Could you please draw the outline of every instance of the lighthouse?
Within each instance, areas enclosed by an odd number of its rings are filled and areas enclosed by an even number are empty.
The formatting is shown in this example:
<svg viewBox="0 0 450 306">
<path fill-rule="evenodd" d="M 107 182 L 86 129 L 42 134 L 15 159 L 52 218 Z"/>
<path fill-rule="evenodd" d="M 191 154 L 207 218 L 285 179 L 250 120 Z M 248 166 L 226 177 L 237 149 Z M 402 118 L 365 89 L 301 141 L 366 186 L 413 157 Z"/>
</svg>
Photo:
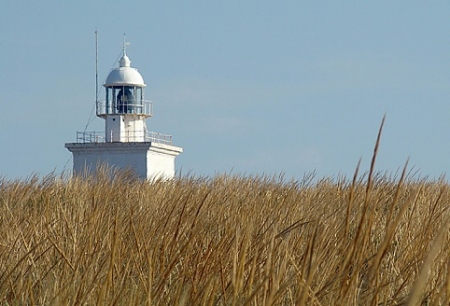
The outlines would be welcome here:
<svg viewBox="0 0 450 306">
<path fill-rule="evenodd" d="M 142 76 L 137 69 L 131 67 L 131 62 L 126 51 L 126 44 L 124 39 L 122 56 L 119 61 L 119 66 L 111 70 L 103 86 L 105 90 L 105 100 L 96 100 L 96 115 L 105 121 L 105 132 L 77 132 L 76 142 L 64 144 L 66 148 L 73 153 L 73 174 L 82 176 L 93 175 L 100 165 L 104 165 L 116 169 L 125 169 L 133 171 L 139 178 L 151 180 L 158 179 L 172 179 L 175 174 L 175 158 L 183 151 L 181 147 L 173 146 L 172 141 L 172 136 L 147 130 L 146 119 L 153 116 L 153 105 L 151 101 L 145 100 L 144 94 L 146 85 Z"/>
</svg>

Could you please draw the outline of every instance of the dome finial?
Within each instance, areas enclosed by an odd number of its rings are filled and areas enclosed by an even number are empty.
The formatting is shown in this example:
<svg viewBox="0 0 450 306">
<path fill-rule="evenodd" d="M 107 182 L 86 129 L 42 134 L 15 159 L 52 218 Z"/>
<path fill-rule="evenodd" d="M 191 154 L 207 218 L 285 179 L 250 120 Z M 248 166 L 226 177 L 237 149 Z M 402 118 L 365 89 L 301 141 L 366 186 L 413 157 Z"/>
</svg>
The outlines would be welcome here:
<svg viewBox="0 0 450 306">
<path fill-rule="evenodd" d="M 123 56 L 126 56 L 126 46 L 128 46 L 132 43 L 129 42 L 126 42 L 126 33 L 124 33 L 123 36 Z"/>
<path fill-rule="evenodd" d="M 123 55 L 119 63 L 121 68 L 122 67 L 130 67 L 131 62 L 126 54 L 126 46 L 129 46 L 130 44 L 130 42 L 126 42 L 126 33 L 124 33 L 123 40 Z"/>
</svg>

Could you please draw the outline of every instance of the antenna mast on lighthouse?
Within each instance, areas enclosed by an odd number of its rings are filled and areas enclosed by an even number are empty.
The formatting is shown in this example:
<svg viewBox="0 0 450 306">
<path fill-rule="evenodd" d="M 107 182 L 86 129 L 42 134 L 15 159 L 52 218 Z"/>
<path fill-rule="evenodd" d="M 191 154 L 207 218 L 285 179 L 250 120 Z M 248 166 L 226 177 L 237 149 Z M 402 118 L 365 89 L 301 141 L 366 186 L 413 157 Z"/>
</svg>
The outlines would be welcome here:
<svg viewBox="0 0 450 306">
<path fill-rule="evenodd" d="M 96 93 L 96 104 L 98 101 L 98 91 L 99 93 L 98 86 L 98 33 L 96 28 L 95 33 L 95 61 L 96 79 L 96 85 L 95 89 Z"/>
</svg>

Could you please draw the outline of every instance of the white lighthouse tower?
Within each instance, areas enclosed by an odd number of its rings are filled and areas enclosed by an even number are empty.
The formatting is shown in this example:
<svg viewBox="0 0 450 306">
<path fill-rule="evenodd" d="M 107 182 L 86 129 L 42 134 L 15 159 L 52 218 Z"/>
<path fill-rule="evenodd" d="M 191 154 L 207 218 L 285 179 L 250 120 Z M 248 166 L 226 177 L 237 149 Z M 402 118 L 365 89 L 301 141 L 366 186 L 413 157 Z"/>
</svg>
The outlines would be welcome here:
<svg viewBox="0 0 450 306">
<path fill-rule="evenodd" d="M 144 92 L 146 85 L 138 70 L 130 66 L 131 62 L 126 53 L 126 44 L 124 40 L 123 49 L 123 54 L 119 62 L 119 67 L 112 69 L 109 74 L 104 85 L 106 93 L 104 101 L 96 101 L 96 115 L 105 120 L 105 132 L 77 132 L 77 139 L 75 143 L 66 143 L 65 147 L 73 153 L 73 171 L 75 175 L 92 175 L 100 165 L 105 164 L 113 168 L 130 169 L 140 178 L 152 180 L 160 178 L 165 179 L 173 178 L 175 171 L 175 157 L 182 153 L 182 148 L 172 145 L 172 136 L 148 131 L 146 127 L 146 119 L 152 116 L 152 103 L 144 99 Z"/>
</svg>

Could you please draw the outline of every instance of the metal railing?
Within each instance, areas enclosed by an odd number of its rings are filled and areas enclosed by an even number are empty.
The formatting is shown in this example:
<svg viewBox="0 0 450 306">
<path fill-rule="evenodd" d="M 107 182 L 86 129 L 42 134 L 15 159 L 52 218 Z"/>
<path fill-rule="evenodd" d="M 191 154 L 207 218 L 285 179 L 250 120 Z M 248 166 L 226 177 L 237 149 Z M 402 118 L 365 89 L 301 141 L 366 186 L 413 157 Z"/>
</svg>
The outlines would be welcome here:
<svg viewBox="0 0 450 306">
<path fill-rule="evenodd" d="M 123 139 L 119 142 L 151 142 L 172 145 L 172 135 L 164 134 L 156 132 L 150 131 L 145 131 L 144 134 L 140 133 L 133 134 L 127 133 L 120 138 Z M 76 137 L 77 143 L 107 143 L 106 138 L 104 132 L 88 131 L 86 132 L 77 132 Z M 110 139 L 113 139 L 112 134 Z"/>
<path fill-rule="evenodd" d="M 130 100 L 125 103 L 121 103 L 120 101 L 108 101 L 110 102 L 104 101 L 96 101 L 96 116 L 102 116 L 112 114 L 129 114 L 140 115 L 144 116 L 149 117 L 153 116 L 153 104 L 151 101 L 141 100 L 143 101 L 134 100 Z"/>
<path fill-rule="evenodd" d="M 172 145 L 172 135 L 169 135 L 156 132 L 150 132 L 152 131 L 148 132 L 147 132 L 145 136 L 146 141 L 160 143 L 165 144 Z"/>
<path fill-rule="evenodd" d="M 76 137 L 77 143 L 98 143 L 105 142 L 105 138 L 104 133 L 100 132 L 79 132 L 77 131 Z"/>
</svg>

